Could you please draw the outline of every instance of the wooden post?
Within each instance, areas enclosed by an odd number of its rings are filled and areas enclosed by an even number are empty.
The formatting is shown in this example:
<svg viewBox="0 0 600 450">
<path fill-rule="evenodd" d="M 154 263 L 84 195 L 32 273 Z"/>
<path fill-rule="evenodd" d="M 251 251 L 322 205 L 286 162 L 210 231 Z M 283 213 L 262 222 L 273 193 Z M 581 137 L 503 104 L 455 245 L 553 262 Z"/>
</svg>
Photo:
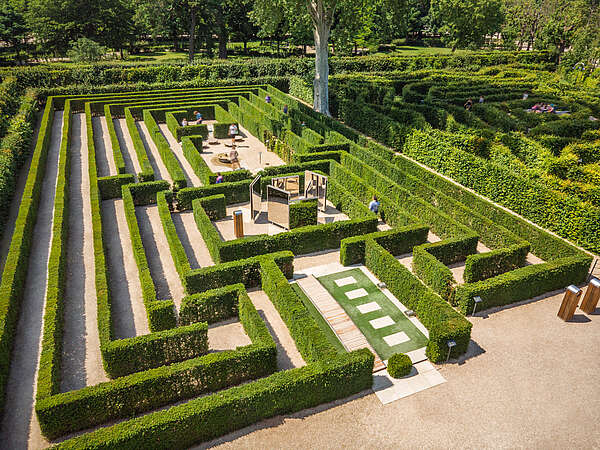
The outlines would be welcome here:
<svg viewBox="0 0 600 450">
<path fill-rule="evenodd" d="M 587 288 L 582 302 L 580 308 L 584 313 L 590 314 L 594 312 L 597 306 L 600 299 L 600 280 L 596 278 L 592 278 Z"/>
<path fill-rule="evenodd" d="M 577 286 L 571 285 L 567 288 L 564 296 L 558 313 L 558 317 L 565 321 L 571 320 L 573 317 L 576 309 L 578 305 L 579 298 L 582 292 Z"/>
<path fill-rule="evenodd" d="M 233 212 L 234 220 L 234 231 L 236 238 L 240 238 L 244 237 L 243 222 L 243 214 L 242 210 L 238 210 Z"/>
</svg>

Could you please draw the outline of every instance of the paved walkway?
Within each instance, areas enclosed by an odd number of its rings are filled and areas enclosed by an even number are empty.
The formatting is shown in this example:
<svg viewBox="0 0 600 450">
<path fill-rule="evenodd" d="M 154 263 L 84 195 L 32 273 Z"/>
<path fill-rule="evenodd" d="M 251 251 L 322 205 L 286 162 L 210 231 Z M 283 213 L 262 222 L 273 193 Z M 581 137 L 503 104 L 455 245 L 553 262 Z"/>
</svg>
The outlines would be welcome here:
<svg viewBox="0 0 600 450">
<path fill-rule="evenodd" d="M 319 282 L 313 275 L 298 280 L 297 283 L 326 320 L 347 350 L 351 351 L 363 348 L 368 348 L 375 356 L 374 368 L 373 371 L 377 372 L 385 369 L 385 365 L 367 341 L 365 337 L 339 304 L 327 291 Z"/>
</svg>

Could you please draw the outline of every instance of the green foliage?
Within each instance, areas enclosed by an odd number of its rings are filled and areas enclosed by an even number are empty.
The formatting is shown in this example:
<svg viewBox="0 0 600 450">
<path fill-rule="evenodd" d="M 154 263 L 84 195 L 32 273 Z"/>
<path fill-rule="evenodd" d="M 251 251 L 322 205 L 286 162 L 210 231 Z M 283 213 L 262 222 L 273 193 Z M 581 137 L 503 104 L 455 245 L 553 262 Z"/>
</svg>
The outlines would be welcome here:
<svg viewBox="0 0 600 450">
<path fill-rule="evenodd" d="M 489 252 L 471 255 L 467 256 L 463 278 L 466 283 L 471 283 L 493 277 L 500 274 L 514 270 L 525 265 L 526 259 L 530 249 L 530 243 L 517 244 L 506 248 L 493 250 Z"/>
<path fill-rule="evenodd" d="M 487 309 L 496 306 L 502 306 L 538 296 L 546 292 L 562 288 L 571 284 L 579 284 L 585 280 L 590 262 L 590 257 L 580 256 L 579 257 L 561 258 L 546 263 L 527 266 L 480 281 L 458 286 L 455 292 L 455 299 L 461 311 L 466 314 L 471 312 L 473 307 L 473 296 L 480 296 L 484 302 L 478 306 L 479 310 Z"/>
<path fill-rule="evenodd" d="M 46 162 L 54 115 L 52 98 L 47 101 L 42 119 L 38 139 L 31 162 L 30 168 L 5 264 L 0 286 L 0 399 L 1 411 L 4 412 L 4 405 L 8 376 L 15 333 L 24 289 L 33 234 Z"/>
<path fill-rule="evenodd" d="M 434 362 L 444 361 L 447 356 L 447 340 L 454 340 L 457 344 L 452 350 L 452 355 L 456 357 L 466 352 L 469 344 L 472 324 L 456 311 L 446 302 L 423 284 L 407 269 L 388 252 L 372 239 L 367 239 L 365 250 L 365 265 L 379 280 L 385 283 L 390 291 L 398 298 L 402 298 L 403 304 L 417 313 L 420 320 L 429 332 L 429 340 L 426 351 L 427 357 Z"/>
<path fill-rule="evenodd" d="M 412 362 L 409 356 L 402 353 L 398 353 L 391 356 L 388 361 L 387 366 L 387 370 L 390 375 L 394 378 L 401 378 L 406 376 L 410 374 L 412 370 Z"/>
<path fill-rule="evenodd" d="M 100 191 L 101 199 L 104 200 L 117 198 L 121 198 L 121 189 L 123 185 L 134 183 L 134 176 L 131 174 L 121 174 L 123 175 L 118 175 L 98 178 L 98 186 Z"/>
<path fill-rule="evenodd" d="M 182 211 L 192 209 L 192 200 L 207 197 L 219 194 L 223 194 L 227 205 L 232 204 L 249 202 L 249 188 L 251 180 L 236 181 L 238 182 L 224 183 L 202 187 L 185 188 L 178 191 L 177 194 L 178 209 Z"/>
<path fill-rule="evenodd" d="M 289 228 L 292 229 L 299 228 L 305 226 L 317 224 L 318 206 L 318 200 L 307 200 L 300 202 L 291 204 L 289 211 Z"/>
<path fill-rule="evenodd" d="M 85 37 L 82 37 L 73 43 L 71 48 L 68 52 L 68 56 L 72 61 L 77 63 L 86 62 L 97 62 L 104 58 L 107 51 L 108 50 L 96 42 Z"/>
<path fill-rule="evenodd" d="M 365 251 L 365 242 L 369 239 L 373 239 L 386 250 L 390 253 L 395 256 L 411 252 L 415 246 L 422 244 L 427 240 L 428 232 L 428 228 L 420 225 L 413 225 L 405 227 L 346 238 L 341 241 L 340 256 L 340 262 L 345 266 L 361 263 L 364 263 Z"/>
</svg>

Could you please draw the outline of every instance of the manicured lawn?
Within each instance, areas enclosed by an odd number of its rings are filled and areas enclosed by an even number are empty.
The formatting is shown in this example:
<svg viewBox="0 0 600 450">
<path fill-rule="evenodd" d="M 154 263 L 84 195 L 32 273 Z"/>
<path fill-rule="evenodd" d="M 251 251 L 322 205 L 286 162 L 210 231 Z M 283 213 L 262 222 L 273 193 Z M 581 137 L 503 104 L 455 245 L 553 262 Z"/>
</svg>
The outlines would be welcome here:
<svg viewBox="0 0 600 450">
<path fill-rule="evenodd" d="M 338 351 L 342 352 L 346 352 L 346 350 L 341 343 L 336 335 L 326 321 L 321 315 L 318 311 L 314 305 L 297 284 L 293 283 L 291 286 L 303 303 L 318 325 L 324 333 L 330 342 Z"/>
<path fill-rule="evenodd" d="M 394 353 L 406 353 L 426 346 L 428 340 L 419 330 L 381 291 L 359 268 L 317 278 L 319 281 L 343 308 L 363 334 L 382 360 L 386 360 Z M 409 340 L 390 346 L 383 338 L 403 332 Z M 346 293 L 363 288 L 368 294 L 351 300 Z M 376 303 L 379 308 L 373 311 L 362 313 L 358 307 L 363 305 Z M 334 281 L 352 276 L 357 282 L 339 286 Z M 389 322 L 388 325 L 377 328 L 369 322 L 378 319 Z"/>
</svg>

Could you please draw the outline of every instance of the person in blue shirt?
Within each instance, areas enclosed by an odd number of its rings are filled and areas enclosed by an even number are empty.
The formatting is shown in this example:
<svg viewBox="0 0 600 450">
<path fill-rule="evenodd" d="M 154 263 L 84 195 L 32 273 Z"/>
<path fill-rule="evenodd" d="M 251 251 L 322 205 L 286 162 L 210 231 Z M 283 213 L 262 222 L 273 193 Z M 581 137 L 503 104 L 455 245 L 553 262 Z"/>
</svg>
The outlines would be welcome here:
<svg viewBox="0 0 600 450">
<path fill-rule="evenodd" d="M 269 104 L 271 103 L 271 98 L 268 94 L 265 98 L 266 103 Z"/>
<path fill-rule="evenodd" d="M 288 105 L 286 105 L 288 104 L 284 105 L 283 109 L 283 113 L 286 114 L 288 114 Z"/>
<path fill-rule="evenodd" d="M 194 113 L 196 120 L 196 124 L 201 124 L 203 119 L 203 118 L 202 114 L 198 111 L 194 111 Z"/>
<path fill-rule="evenodd" d="M 370 202 L 369 207 L 370 211 L 375 212 L 373 213 L 377 214 L 379 209 L 380 203 L 375 195 L 374 197 L 373 195 L 373 200 Z"/>
</svg>

